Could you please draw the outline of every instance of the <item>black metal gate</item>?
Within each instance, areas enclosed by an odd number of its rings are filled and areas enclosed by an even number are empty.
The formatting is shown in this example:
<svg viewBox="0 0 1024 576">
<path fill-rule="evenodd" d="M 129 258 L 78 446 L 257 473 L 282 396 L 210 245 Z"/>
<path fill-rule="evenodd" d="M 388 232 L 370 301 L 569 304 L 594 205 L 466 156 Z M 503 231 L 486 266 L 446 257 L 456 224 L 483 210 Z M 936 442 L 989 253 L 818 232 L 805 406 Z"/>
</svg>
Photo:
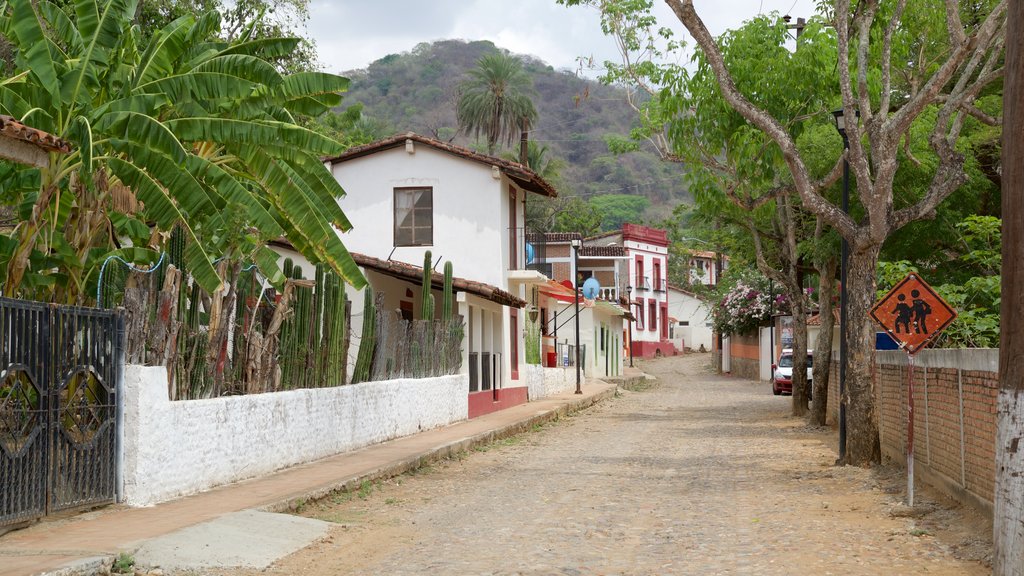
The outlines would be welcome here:
<svg viewBox="0 0 1024 576">
<path fill-rule="evenodd" d="M 116 496 L 118 428 L 116 387 L 121 371 L 123 317 L 116 311 L 60 306 L 0 298 L 0 526 L 22 523 L 58 511 L 113 502 Z"/>
</svg>

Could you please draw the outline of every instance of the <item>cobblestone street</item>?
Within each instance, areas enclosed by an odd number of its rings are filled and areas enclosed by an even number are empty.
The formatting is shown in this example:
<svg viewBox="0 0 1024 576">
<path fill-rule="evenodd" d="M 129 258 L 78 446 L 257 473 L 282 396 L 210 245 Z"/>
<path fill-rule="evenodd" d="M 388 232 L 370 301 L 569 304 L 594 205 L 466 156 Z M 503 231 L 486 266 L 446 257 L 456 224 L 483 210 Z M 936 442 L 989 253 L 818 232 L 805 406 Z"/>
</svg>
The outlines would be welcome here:
<svg viewBox="0 0 1024 576">
<path fill-rule="evenodd" d="M 647 362 L 642 368 L 660 379 L 647 390 L 630 391 L 575 416 L 408 475 L 305 506 L 301 514 L 337 523 L 330 537 L 276 563 L 266 574 L 649 574 L 978 575 L 991 573 L 981 561 L 989 550 L 986 522 L 969 512 L 947 509 L 922 489 L 923 515 L 900 514 L 902 476 L 892 471 L 834 467 L 834 435 L 789 417 L 790 397 L 774 397 L 769 386 L 710 374 L 710 353 Z M 247 575 L 257 573 L 237 570 L 208 574 Z"/>
</svg>

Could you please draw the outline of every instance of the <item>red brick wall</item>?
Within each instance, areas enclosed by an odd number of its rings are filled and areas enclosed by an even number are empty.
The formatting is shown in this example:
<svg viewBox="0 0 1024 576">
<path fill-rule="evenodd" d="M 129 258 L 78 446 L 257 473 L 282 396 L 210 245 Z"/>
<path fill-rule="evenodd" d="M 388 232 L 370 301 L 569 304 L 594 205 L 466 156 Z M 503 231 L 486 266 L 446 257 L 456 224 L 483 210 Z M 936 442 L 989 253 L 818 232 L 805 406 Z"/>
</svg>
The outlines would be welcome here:
<svg viewBox="0 0 1024 576">
<path fill-rule="evenodd" d="M 568 263 L 555 262 L 552 266 L 553 280 L 559 281 L 568 280 L 575 281 L 571 277 L 571 265 Z"/>
<path fill-rule="evenodd" d="M 924 350 L 915 357 L 914 396 L 915 471 L 920 478 L 951 496 L 990 514 L 994 495 L 995 467 L 996 401 L 998 390 L 998 350 Z M 874 377 L 882 457 L 900 463 L 906 463 L 908 366 L 903 352 L 877 353 Z M 833 363 L 829 395 L 829 422 L 835 424 L 838 420 L 838 363 Z"/>
</svg>

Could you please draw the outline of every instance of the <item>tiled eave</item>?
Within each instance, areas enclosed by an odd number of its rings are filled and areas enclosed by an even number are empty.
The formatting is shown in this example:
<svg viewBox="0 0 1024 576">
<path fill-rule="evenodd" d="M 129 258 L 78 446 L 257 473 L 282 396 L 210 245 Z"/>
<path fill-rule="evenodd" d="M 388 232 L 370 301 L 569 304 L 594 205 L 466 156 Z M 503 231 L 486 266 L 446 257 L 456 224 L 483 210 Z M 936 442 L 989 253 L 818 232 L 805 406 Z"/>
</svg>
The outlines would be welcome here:
<svg viewBox="0 0 1024 576">
<path fill-rule="evenodd" d="M 383 260 L 357 253 L 351 253 L 352 257 L 359 266 L 396 278 L 418 284 L 422 281 L 423 271 L 422 267 L 392 260 Z M 453 276 L 453 290 L 468 293 L 502 305 L 518 308 L 523 308 L 527 305 L 526 301 L 492 285 Z M 444 275 L 432 270 L 431 284 L 434 289 L 443 289 Z"/>
<path fill-rule="evenodd" d="M 69 143 L 58 137 L 38 129 L 32 128 L 6 115 L 0 114 L 0 134 L 6 137 L 31 144 L 48 152 L 57 152 L 70 153 L 72 149 Z"/>
</svg>

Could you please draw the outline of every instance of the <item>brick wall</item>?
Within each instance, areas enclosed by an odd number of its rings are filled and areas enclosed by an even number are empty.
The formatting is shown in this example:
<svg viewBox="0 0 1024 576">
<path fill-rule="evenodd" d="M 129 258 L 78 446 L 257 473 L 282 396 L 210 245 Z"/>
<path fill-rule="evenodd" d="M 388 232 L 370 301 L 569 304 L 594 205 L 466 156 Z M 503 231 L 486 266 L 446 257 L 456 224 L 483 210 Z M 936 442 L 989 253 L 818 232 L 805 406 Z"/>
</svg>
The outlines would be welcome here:
<svg viewBox="0 0 1024 576">
<path fill-rule="evenodd" d="M 915 473 L 919 478 L 958 500 L 991 515 L 995 480 L 996 402 L 998 387 L 998 349 L 938 349 L 919 352 L 914 359 L 914 395 Z M 874 380 L 883 458 L 906 463 L 908 367 L 907 354 L 901 351 L 876 352 Z M 830 424 L 838 422 L 838 364 L 834 361 L 830 384 L 828 413 Z"/>
<path fill-rule="evenodd" d="M 571 277 L 571 266 L 569 263 L 557 262 L 552 264 L 552 272 L 553 276 L 552 279 L 560 282 L 564 280 L 573 280 Z"/>
</svg>

